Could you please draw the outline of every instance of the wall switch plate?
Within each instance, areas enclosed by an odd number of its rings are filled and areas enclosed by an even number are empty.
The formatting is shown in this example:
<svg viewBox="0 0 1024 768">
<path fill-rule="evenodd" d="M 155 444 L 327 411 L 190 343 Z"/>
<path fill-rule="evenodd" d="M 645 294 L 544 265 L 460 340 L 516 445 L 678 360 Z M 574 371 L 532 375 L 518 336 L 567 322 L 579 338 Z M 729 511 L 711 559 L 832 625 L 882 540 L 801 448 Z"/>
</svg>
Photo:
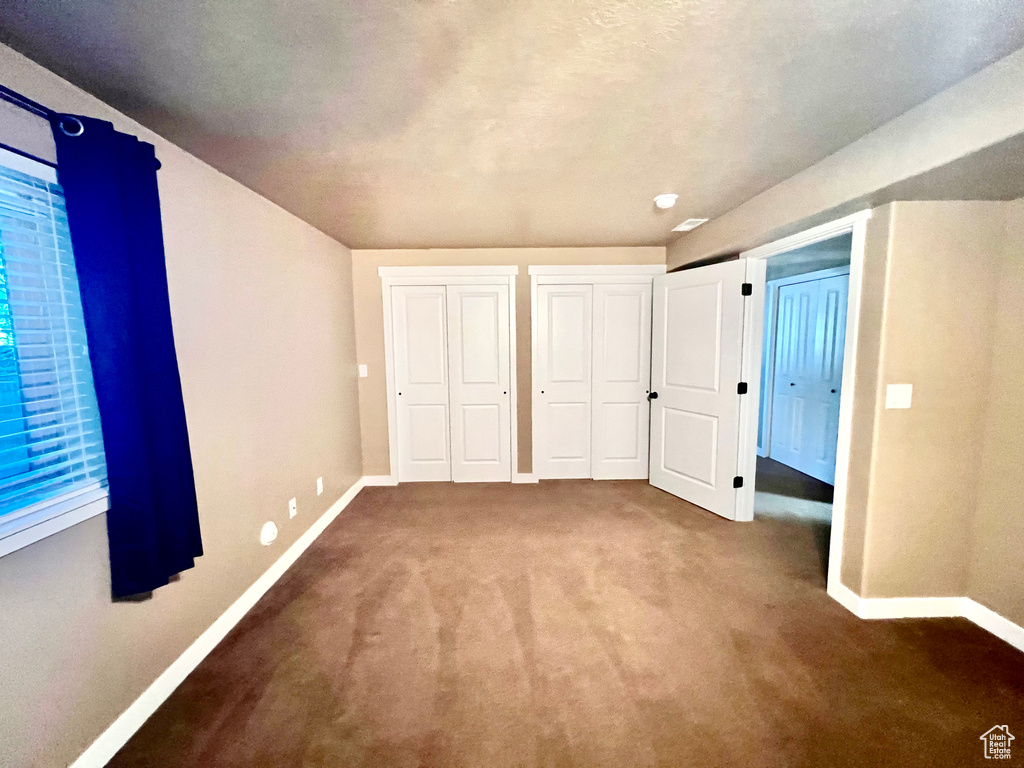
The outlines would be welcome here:
<svg viewBox="0 0 1024 768">
<path fill-rule="evenodd" d="M 294 518 L 297 514 L 297 498 L 292 498 L 289 502 L 289 517 Z"/>
<path fill-rule="evenodd" d="M 318 476 L 316 484 L 317 490 L 317 495 L 322 495 L 324 488 L 323 478 Z"/>
<path fill-rule="evenodd" d="M 358 364 L 359 378 L 364 378 L 368 377 L 368 366 L 365 364 Z"/>
<path fill-rule="evenodd" d="M 888 384 L 886 390 L 885 409 L 911 409 L 913 388 L 912 384 Z"/>
</svg>

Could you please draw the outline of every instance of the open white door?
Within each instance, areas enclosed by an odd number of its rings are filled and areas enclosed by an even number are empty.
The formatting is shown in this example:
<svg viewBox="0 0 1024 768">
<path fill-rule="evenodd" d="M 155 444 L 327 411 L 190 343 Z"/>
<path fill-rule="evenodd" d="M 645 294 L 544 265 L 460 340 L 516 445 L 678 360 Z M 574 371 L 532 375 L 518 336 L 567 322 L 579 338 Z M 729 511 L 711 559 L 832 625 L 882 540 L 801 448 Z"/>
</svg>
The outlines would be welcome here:
<svg viewBox="0 0 1024 768">
<path fill-rule="evenodd" d="M 447 292 L 450 392 L 452 480 L 456 482 L 509 482 L 511 478 L 511 451 L 509 289 L 507 285 L 448 285 Z"/>
<path fill-rule="evenodd" d="M 738 466 L 740 397 L 736 388 L 741 379 L 744 307 L 743 287 L 746 267 L 744 261 L 732 261 L 654 277 L 653 291 L 650 475 L 650 484 L 729 519 L 737 519 L 735 482 Z"/>
</svg>

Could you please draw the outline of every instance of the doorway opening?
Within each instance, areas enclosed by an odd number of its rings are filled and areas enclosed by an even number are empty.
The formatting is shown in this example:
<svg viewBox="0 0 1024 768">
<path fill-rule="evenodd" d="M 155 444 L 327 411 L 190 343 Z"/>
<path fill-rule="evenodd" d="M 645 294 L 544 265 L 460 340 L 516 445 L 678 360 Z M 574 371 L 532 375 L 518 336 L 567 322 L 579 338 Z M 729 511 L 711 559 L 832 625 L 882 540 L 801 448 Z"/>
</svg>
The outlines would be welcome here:
<svg viewBox="0 0 1024 768">
<path fill-rule="evenodd" d="M 836 474 L 853 234 L 849 232 L 768 258 L 766 268 L 754 504 L 754 517 L 796 521 L 811 528 L 818 545 L 823 576 L 827 575 Z"/>
</svg>

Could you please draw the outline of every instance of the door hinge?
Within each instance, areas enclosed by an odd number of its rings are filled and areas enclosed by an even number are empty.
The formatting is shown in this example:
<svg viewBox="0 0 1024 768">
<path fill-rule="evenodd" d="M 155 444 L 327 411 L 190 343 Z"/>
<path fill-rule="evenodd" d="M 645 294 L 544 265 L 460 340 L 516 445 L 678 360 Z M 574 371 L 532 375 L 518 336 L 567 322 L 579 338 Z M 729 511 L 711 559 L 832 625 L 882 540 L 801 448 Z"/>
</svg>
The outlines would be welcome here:
<svg viewBox="0 0 1024 768">
<path fill-rule="evenodd" d="M 744 282 L 741 287 L 741 294 L 744 296 L 751 296 L 753 292 L 753 287 L 752 283 Z"/>
<path fill-rule="evenodd" d="M 735 476 L 733 480 L 733 487 L 737 489 L 743 487 L 744 481 L 743 476 Z"/>
<path fill-rule="evenodd" d="M 742 381 L 737 384 L 737 395 L 743 395 L 747 394 L 748 390 L 748 386 L 747 382 L 742 382 Z"/>
</svg>

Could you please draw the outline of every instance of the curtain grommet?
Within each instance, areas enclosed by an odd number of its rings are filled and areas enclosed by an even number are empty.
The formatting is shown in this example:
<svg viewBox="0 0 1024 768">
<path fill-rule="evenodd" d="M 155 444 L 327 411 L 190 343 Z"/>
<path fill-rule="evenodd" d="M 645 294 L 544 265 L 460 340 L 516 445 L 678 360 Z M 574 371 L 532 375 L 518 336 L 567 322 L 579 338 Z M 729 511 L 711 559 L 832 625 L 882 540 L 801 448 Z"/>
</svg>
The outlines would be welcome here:
<svg viewBox="0 0 1024 768">
<path fill-rule="evenodd" d="M 64 115 L 57 119 L 57 127 L 66 135 L 70 137 L 76 137 L 82 135 L 84 132 L 84 125 L 79 119 L 73 116 Z M 65 126 L 65 121 L 73 121 L 77 126 L 77 130 L 70 131 Z"/>
</svg>

